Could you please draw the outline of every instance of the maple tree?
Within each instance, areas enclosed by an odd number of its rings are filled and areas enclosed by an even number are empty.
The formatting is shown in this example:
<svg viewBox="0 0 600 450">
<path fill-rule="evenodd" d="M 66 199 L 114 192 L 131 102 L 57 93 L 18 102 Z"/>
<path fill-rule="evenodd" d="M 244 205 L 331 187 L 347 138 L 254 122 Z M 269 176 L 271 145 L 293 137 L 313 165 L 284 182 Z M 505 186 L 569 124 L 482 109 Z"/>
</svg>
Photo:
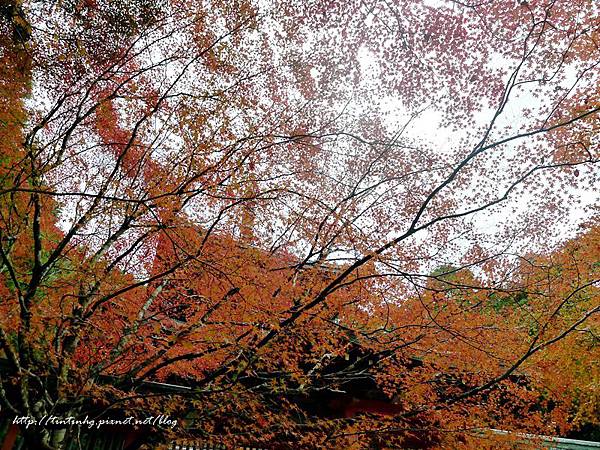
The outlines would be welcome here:
<svg viewBox="0 0 600 450">
<path fill-rule="evenodd" d="M 555 435 L 597 419 L 598 277 L 598 226 L 589 221 L 579 239 L 557 247 L 549 237 L 569 232 L 569 201 L 598 181 L 598 12 L 592 1 L 470 2 L 320 2 L 72 1 L 40 3 L 7 0 L 0 3 L 2 18 L 0 217 L 0 343 L 8 368 L 0 380 L 2 411 L 37 417 L 123 410 L 139 415 L 160 412 L 187 419 L 188 431 L 227 443 L 254 442 L 299 448 L 433 447 L 485 448 L 481 430 L 488 427 Z M 32 448 L 63 448 L 71 430 L 32 427 L 22 430 Z M 142 389 L 146 381 L 166 381 L 191 387 L 184 394 L 150 395 Z M 379 397 L 357 401 L 355 393 Z"/>
</svg>

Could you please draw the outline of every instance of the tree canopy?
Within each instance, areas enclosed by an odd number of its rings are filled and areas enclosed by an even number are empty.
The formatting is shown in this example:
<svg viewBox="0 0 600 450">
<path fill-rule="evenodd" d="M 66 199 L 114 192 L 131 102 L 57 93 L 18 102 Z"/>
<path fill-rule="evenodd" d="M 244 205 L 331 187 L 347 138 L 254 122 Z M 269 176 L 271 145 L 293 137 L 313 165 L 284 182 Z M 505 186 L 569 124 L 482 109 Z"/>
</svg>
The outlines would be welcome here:
<svg viewBox="0 0 600 450">
<path fill-rule="evenodd" d="M 253 443 L 290 448 L 490 448 L 499 444 L 481 431 L 492 428 L 558 436 L 598 423 L 599 232 L 598 215 L 599 26 L 598 6 L 592 0 L 470 1 L 316 1 L 74 0 L 54 2 L 3 0 L 0 6 L 0 353 L 7 368 L 0 372 L 1 411 L 31 417 L 124 413 L 135 415 L 171 414 L 187 426 L 156 428 L 147 437 L 154 447 L 168 436 L 195 436 L 228 444 Z M 63 449 L 73 429 L 22 428 L 30 448 Z M 148 382 L 166 382 L 190 388 L 183 392 L 147 393 Z"/>
</svg>

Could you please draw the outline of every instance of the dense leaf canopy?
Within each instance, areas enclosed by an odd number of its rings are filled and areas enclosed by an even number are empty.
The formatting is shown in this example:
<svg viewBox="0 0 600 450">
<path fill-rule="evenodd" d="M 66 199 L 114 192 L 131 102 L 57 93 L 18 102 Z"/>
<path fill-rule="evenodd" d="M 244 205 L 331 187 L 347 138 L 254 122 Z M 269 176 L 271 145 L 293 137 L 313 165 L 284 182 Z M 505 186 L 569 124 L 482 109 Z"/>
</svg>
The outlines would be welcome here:
<svg viewBox="0 0 600 450">
<path fill-rule="evenodd" d="M 293 448 L 493 448 L 501 444 L 481 430 L 493 428 L 559 436 L 598 425 L 599 253 L 598 197 L 600 18 L 593 0 L 469 1 L 317 1 L 73 0 L 53 2 L 2 0 L 0 4 L 0 352 L 6 364 L 0 375 L 1 411 L 38 418 L 48 415 L 125 414 L 140 416 L 162 413 L 181 418 L 175 429 L 157 427 L 144 436 L 154 447 L 168 436 L 190 436 L 231 444 L 247 443 Z M 33 427 L 22 430 L 31 448 L 64 449 L 74 430 Z M 149 382 L 166 382 L 187 388 L 174 393 L 148 391 Z"/>
</svg>

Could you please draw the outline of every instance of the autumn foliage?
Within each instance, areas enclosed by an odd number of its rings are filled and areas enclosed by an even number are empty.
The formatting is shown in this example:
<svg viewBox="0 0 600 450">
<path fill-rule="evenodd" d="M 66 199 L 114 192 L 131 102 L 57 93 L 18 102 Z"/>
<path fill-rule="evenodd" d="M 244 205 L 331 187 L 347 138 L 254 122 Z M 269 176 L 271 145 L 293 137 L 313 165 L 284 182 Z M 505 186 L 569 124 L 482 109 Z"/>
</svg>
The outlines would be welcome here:
<svg viewBox="0 0 600 450">
<path fill-rule="evenodd" d="M 567 436 L 599 429 L 600 226 L 598 222 L 599 18 L 597 5 L 588 0 L 463 2 L 459 1 L 324 2 L 149 0 L 30 2 L 0 0 L 0 403 L 3 415 L 111 416 L 167 414 L 180 420 L 178 427 L 143 429 L 138 444 L 155 448 L 168 439 L 187 437 L 231 445 L 248 444 L 274 448 L 511 448 L 510 436 L 488 430 Z M 29 448 L 64 449 L 77 429 L 22 428 Z"/>
</svg>

